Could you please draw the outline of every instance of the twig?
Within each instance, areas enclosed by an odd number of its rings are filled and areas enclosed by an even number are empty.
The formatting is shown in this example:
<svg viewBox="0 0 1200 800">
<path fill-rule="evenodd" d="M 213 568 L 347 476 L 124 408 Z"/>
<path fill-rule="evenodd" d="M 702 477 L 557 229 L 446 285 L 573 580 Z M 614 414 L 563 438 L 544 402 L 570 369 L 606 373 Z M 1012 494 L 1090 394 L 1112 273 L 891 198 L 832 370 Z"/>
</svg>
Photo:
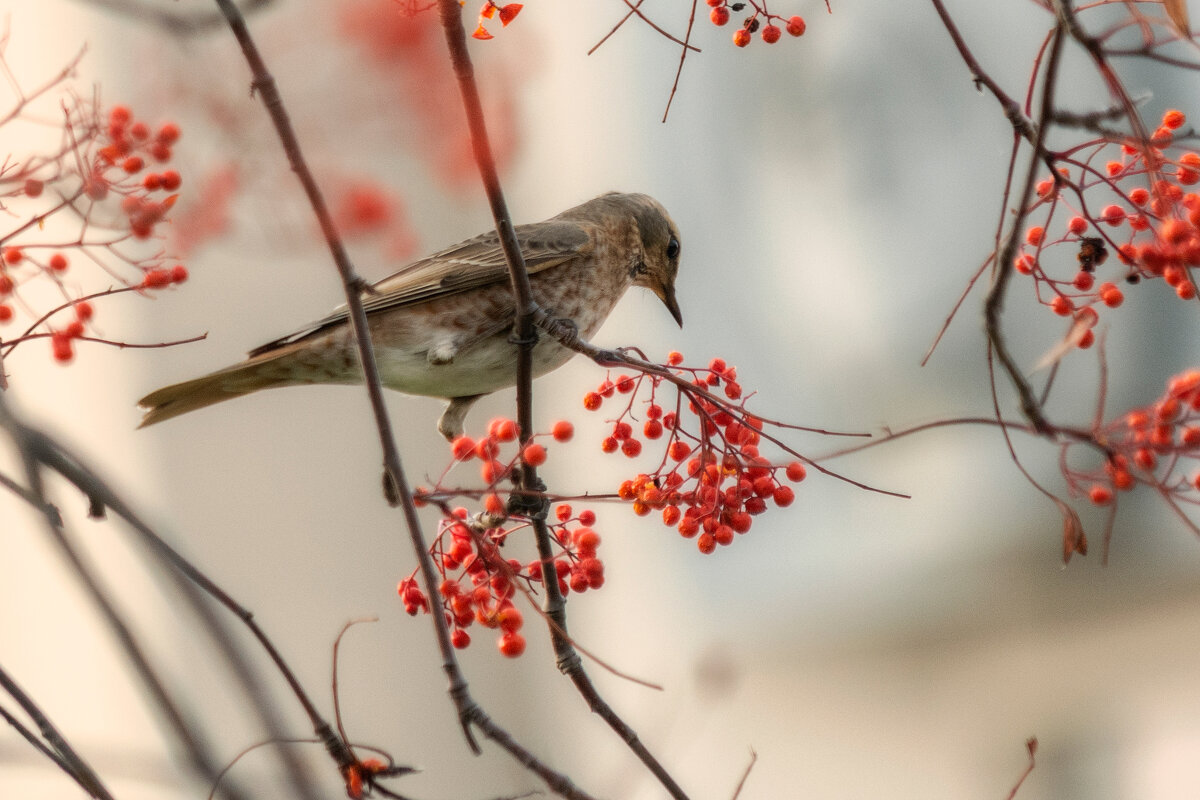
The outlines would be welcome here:
<svg viewBox="0 0 1200 800">
<path fill-rule="evenodd" d="M 0 707 L 0 714 L 26 738 L 31 744 L 55 763 L 93 797 L 99 800 L 113 800 L 113 797 L 96 773 L 71 746 L 40 708 L 4 670 L 0 667 L 0 686 L 16 701 L 35 724 L 48 745 L 44 744 L 5 710 Z"/>
</svg>

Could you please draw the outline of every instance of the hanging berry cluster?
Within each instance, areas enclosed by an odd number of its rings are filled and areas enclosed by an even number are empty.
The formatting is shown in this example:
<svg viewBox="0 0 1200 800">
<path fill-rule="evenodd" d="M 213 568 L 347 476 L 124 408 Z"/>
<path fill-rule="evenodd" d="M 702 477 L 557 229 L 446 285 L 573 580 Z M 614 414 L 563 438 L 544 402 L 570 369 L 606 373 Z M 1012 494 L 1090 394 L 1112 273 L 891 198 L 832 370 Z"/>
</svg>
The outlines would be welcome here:
<svg viewBox="0 0 1200 800">
<path fill-rule="evenodd" d="M 0 325 L 13 322 L 21 314 L 33 323 L 23 334 L 5 337 L 5 355 L 22 342 L 39 337 L 50 340 L 52 358 L 63 363 L 73 360 L 75 341 L 87 337 L 96 313 L 95 298 L 118 292 L 156 290 L 185 281 L 189 275 L 184 265 L 165 263 L 157 250 L 144 249 L 139 257 L 136 243 L 156 238 L 177 198 L 183 179 L 170 165 L 181 131 L 173 121 L 153 126 L 135 117 L 129 107 L 117 105 L 101 116 L 84 103 L 66 107 L 64 147 L 55 153 L 23 157 L 8 156 L 14 167 L 0 177 L 0 194 L 10 212 L 7 230 L 0 230 Z M 84 276 L 76 276 L 72 263 L 82 261 L 102 268 L 107 289 L 86 295 L 79 289 Z M 42 294 L 26 290 L 41 284 L 54 285 L 62 300 L 47 311 Z M 114 278 L 122 285 L 111 289 Z"/>
<path fill-rule="evenodd" d="M 741 0 L 731 3 L 726 0 L 707 0 L 707 4 L 711 7 L 710 20 L 715 26 L 722 27 L 729 23 L 733 13 L 742 13 L 748 5 L 752 8 L 750 15 L 745 18 L 741 26 L 734 31 L 732 38 L 734 44 L 738 47 L 745 47 L 751 42 L 753 34 L 758 33 L 764 43 L 773 44 L 781 40 L 784 29 L 791 37 L 800 37 L 806 32 L 807 25 L 804 19 L 797 14 L 786 19 L 781 16 L 768 12 L 763 4 L 754 0 Z"/>
<path fill-rule="evenodd" d="M 735 368 L 717 357 L 702 369 L 682 367 L 683 355 L 672 351 L 666 363 L 675 375 L 688 379 L 682 384 L 667 382 L 662 375 L 650 373 L 611 376 L 584 396 L 584 408 L 598 411 L 610 398 L 618 398 L 620 413 L 612 421 L 611 433 L 600 442 L 604 453 L 621 452 L 631 458 L 642 454 L 642 439 L 663 443 L 658 467 L 621 483 L 617 496 L 629 502 L 638 516 L 659 510 L 664 525 L 675 527 L 684 538 L 695 538 L 700 552 L 709 553 L 751 529 L 754 517 L 766 511 L 771 504 L 784 508 L 795 500 L 794 490 L 779 477 L 793 484 L 805 479 L 806 469 L 799 460 L 777 465 L 760 454 L 763 420 L 745 411 L 745 399 Z M 665 384 L 676 389 L 666 409 L 660 401 Z M 633 424 L 643 418 L 639 439 Z M 641 388 L 647 387 L 647 397 L 637 402 Z"/>
<path fill-rule="evenodd" d="M 1118 493 L 1128 491 L 1140 484 L 1154 487 L 1164 497 L 1175 502 L 1191 505 L 1200 504 L 1200 369 L 1191 369 L 1176 375 L 1167 381 L 1165 392 L 1159 399 L 1145 407 L 1132 410 L 1099 430 L 1096 436 L 1108 449 L 1108 456 L 1100 470 L 1084 471 L 1064 470 L 1074 493 L 1086 495 L 1097 506 L 1116 506 Z M 1063 464 L 1069 463 L 1064 452 Z"/>
<path fill-rule="evenodd" d="M 1078 333 L 1073 344 L 1083 349 L 1095 342 L 1092 330 L 1098 319 L 1098 312 L 1119 307 L 1125 299 L 1119 281 L 1130 287 L 1146 279 L 1162 279 L 1182 300 L 1195 300 L 1197 291 L 1194 269 L 1200 265 L 1200 195 L 1184 189 L 1200 181 L 1200 154 L 1177 146 L 1174 141 L 1187 120 L 1181 111 L 1168 110 L 1147 143 L 1098 141 L 1087 142 L 1057 155 L 1059 174 L 1043 179 L 1036 185 L 1037 198 L 1028 215 L 1039 217 L 1038 223 L 1027 228 L 1013 267 L 1018 273 L 1032 277 L 1039 301 L 1057 315 L 1072 318 Z M 1074 258 L 1067 261 L 1046 257 L 1061 247 L 1074 249 Z"/>
<path fill-rule="evenodd" d="M 573 425 L 566 421 L 556 422 L 549 434 L 537 434 L 520 449 L 517 441 L 517 425 L 513 420 L 500 418 L 490 422 L 487 435 L 477 440 L 462 435 L 450 443 L 455 463 L 480 461 L 480 474 L 488 489 L 482 493 L 484 512 L 472 517 L 465 507 L 447 508 L 445 498 L 467 493 L 444 487 L 449 468 L 434 488 L 419 488 L 413 493 L 418 505 L 437 503 L 445 513 L 429 551 L 442 578 L 438 591 L 438 602 L 451 628 L 451 644 L 465 649 L 472 641 L 467 629 L 474 624 L 499 631 L 498 648 L 503 655 L 513 658 L 524 653 L 523 615 L 513 602 L 517 591 L 533 592 L 544 581 L 542 561 L 536 559 L 523 563 L 519 559 L 503 557 L 499 549 L 514 533 L 530 527 L 530 518 L 508 511 L 499 486 L 521 462 L 535 467 L 547 461 L 548 449 L 539 439 L 565 443 L 573 437 Z M 600 537 L 593 527 L 597 517 L 590 508 L 576 512 L 569 504 L 559 503 L 547 523 L 558 552 L 553 561 L 558 588 L 563 595 L 600 588 L 604 583 L 604 565 L 597 555 Z M 430 599 L 417 583 L 415 571 L 399 583 L 398 591 L 407 613 L 430 612 Z"/>
</svg>

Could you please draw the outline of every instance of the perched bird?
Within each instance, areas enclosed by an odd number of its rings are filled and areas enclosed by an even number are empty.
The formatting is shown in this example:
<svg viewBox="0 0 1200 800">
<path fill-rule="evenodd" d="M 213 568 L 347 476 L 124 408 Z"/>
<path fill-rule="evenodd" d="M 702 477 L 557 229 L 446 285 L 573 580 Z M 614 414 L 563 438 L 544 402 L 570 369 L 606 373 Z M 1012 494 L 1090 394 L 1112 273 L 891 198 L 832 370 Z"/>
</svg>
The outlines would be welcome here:
<svg viewBox="0 0 1200 800">
<path fill-rule="evenodd" d="M 410 264 L 364 291 L 363 299 L 383 386 L 409 394 L 446 398 L 450 402 L 437 425 L 448 440 L 461 434 L 463 420 L 471 404 L 481 396 L 516 383 L 517 346 L 509 340 L 516 313 L 507 268 L 497 235 L 493 230 Z M 643 286 L 656 294 L 680 326 L 683 320 L 674 294 L 681 247 L 678 230 L 661 204 L 645 194 L 607 193 L 541 222 L 514 228 L 526 262 L 534 300 L 553 317 L 570 321 L 584 339 L 595 333 L 629 286 Z M 211 374 L 154 391 L 138 401 L 146 410 L 140 428 L 225 400 L 267 388 L 318 383 L 350 384 L 362 381 L 362 375 L 346 309 L 342 307 L 308 327 L 254 349 L 244 361 Z M 574 353 L 543 334 L 533 350 L 533 375 L 538 377 L 564 364 Z"/>
</svg>

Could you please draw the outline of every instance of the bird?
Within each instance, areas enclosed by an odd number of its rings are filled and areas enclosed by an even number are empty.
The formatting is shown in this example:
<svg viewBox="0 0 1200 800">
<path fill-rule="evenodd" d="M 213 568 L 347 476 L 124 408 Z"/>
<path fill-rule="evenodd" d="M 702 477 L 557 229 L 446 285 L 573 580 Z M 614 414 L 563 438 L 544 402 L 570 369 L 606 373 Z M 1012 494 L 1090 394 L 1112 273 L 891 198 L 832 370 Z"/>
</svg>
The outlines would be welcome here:
<svg viewBox="0 0 1200 800">
<path fill-rule="evenodd" d="M 383 386 L 407 394 L 444 398 L 449 402 L 436 427 L 448 441 L 461 436 L 469 407 L 482 396 L 515 385 L 518 348 L 511 336 L 516 314 L 507 264 L 495 229 L 417 260 L 363 290 L 362 298 Z M 594 334 L 629 287 L 638 286 L 654 292 L 680 327 L 683 318 L 674 292 L 681 251 L 679 230 L 663 206 L 647 194 L 607 192 L 544 221 L 514 227 L 526 264 L 534 301 L 551 316 L 568 324 L 585 340 Z M 345 305 L 320 320 L 251 350 L 244 361 L 198 378 L 160 388 L 137 402 L 145 410 L 141 428 L 223 401 L 268 388 L 300 385 L 361 383 L 362 372 Z M 575 352 L 542 335 L 531 353 L 535 378 L 565 364 Z"/>
</svg>

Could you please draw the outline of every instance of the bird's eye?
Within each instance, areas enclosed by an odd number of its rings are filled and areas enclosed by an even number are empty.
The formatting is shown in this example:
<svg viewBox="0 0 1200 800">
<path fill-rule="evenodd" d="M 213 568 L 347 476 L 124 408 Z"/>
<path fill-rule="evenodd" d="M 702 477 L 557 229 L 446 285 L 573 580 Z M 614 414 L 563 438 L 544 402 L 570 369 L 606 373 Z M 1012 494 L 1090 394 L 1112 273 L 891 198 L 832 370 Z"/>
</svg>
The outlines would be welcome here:
<svg viewBox="0 0 1200 800">
<path fill-rule="evenodd" d="M 676 238 L 672 237 L 667 246 L 666 253 L 669 259 L 674 259 L 679 255 L 681 247 L 679 242 Z"/>
</svg>

